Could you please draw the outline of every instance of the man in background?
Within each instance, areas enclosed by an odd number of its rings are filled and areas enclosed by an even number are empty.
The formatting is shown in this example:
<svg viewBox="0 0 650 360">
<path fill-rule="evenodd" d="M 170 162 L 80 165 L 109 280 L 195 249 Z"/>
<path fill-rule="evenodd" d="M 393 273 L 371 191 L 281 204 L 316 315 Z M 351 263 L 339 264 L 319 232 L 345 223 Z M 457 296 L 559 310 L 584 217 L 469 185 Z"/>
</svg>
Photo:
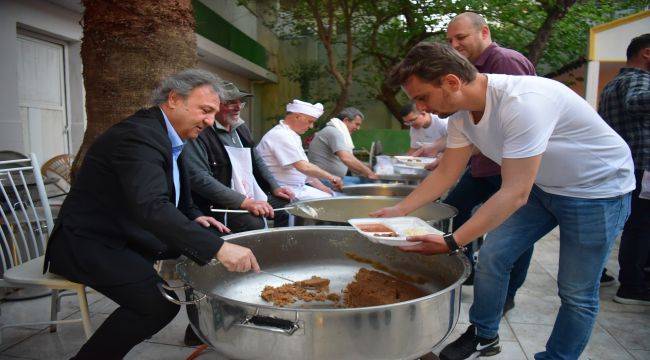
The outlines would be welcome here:
<svg viewBox="0 0 650 360">
<path fill-rule="evenodd" d="M 258 146 L 257 150 L 271 172 L 280 185 L 290 189 L 298 200 L 302 200 L 329 197 L 333 196 L 333 191 L 318 179 L 324 179 L 328 181 L 338 190 L 342 187 L 341 178 L 326 171 L 314 164 L 310 163 L 302 146 L 301 135 L 311 128 L 317 119 L 322 115 L 324 110 L 321 103 L 313 104 L 298 100 L 294 100 L 286 106 L 286 117 L 263 136 Z"/>
<path fill-rule="evenodd" d="M 424 156 L 435 157 L 444 150 L 446 144 L 447 128 L 447 120 L 440 118 L 434 114 L 428 113 L 420 110 L 416 108 L 415 103 L 411 102 L 401 108 L 400 113 L 404 125 L 409 126 L 410 147 L 406 155 L 415 156 Z"/>
<path fill-rule="evenodd" d="M 324 128 L 317 132 L 314 137 L 309 146 L 308 158 L 310 162 L 318 166 L 324 170 L 343 179 L 344 185 L 363 183 L 362 178 L 355 176 L 346 176 L 348 169 L 369 179 L 376 179 L 377 175 L 367 166 L 355 157 L 353 153 L 354 144 L 350 135 L 360 129 L 364 118 L 363 114 L 357 109 L 353 107 L 349 107 L 342 110 L 337 116 L 329 121 Z M 333 187 L 328 181 L 322 181 L 326 186 Z"/>
<path fill-rule="evenodd" d="M 603 118 L 630 146 L 635 167 L 636 189 L 632 192 L 631 214 L 625 225 L 621 240 L 618 259 L 620 267 L 619 278 L 620 286 L 613 301 L 625 304 L 650 305 L 650 291 L 645 283 L 647 275 L 644 269 L 647 265 L 650 248 L 650 183 L 650 132 L 650 34 L 644 34 L 633 39 L 627 49 L 627 64 L 620 71 L 616 78 L 606 85 L 601 95 L 598 111 Z M 644 177 L 646 182 L 644 187 L 643 181 Z"/>
</svg>

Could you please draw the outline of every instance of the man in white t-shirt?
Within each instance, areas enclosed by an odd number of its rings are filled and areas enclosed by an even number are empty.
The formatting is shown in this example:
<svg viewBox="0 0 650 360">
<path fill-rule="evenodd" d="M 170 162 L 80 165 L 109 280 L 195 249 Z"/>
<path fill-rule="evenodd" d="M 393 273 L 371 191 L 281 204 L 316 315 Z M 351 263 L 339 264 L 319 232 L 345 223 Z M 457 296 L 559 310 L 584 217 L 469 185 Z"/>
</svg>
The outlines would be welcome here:
<svg viewBox="0 0 650 360">
<path fill-rule="evenodd" d="M 441 351 L 440 359 L 465 359 L 499 353 L 498 330 L 508 287 L 509 274 L 514 262 L 539 239 L 558 225 L 560 229 L 560 245 L 558 283 L 561 306 L 545 350 L 535 355 L 536 359 L 577 359 L 588 342 L 598 310 L 600 275 L 615 239 L 621 232 L 630 210 L 630 193 L 635 187 L 631 154 L 623 139 L 610 128 L 587 102 L 561 83 L 541 77 L 479 74 L 474 66 L 454 49 L 445 44 L 422 43 L 415 46 L 391 74 L 392 82 L 400 85 L 419 107 L 443 117 L 449 116 L 447 148 L 439 166 L 410 195 L 397 205 L 376 211 L 373 216 L 403 216 L 438 198 L 455 183 L 465 168 L 475 146 L 489 158 L 501 165 L 502 184 L 500 189 L 484 203 L 473 216 L 452 234 L 415 236 L 408 239 L 422 243 L 401 250 L 430 254 L 454 252 L 483 234 L 489 233 L 480 253 L 475 273 L 474 301 L 469 313 L 470 325 L 465 334 Z"/>
<path fill-rule="evenodd" d="M 330 173 L 309 162 L 306 154 L 302 146 L 300 135 L 305 133 L 323 113 L 323 107 L 320 103 L 312 104 L 298 100 L 294 100 L 286 106 L 287 114 L 283 120 L 263 136 L 256 148 L 257 151 L 280 186 L 290 188 L 298 200 L 302 200 L 326 197 L 330 197 L 334 194 L 331 189 L 324 185 L 319 179 L 326 179 L 338 189 L 342 186 L 341 178 Z"/>
<path fill-rule="evenodd" d="M 417 109 L 414 103 L 410 102 L 399 111 L 403 121 L 403 124 L 410 127 L 409 136 L 410 134 L 410 147 L 407 154 L 411 156 L 435 156 L 440 152 L 444 151 L 447 133 L 447 119 L 443 119 L 433 114 L 421 111 Z"/>
</svg>

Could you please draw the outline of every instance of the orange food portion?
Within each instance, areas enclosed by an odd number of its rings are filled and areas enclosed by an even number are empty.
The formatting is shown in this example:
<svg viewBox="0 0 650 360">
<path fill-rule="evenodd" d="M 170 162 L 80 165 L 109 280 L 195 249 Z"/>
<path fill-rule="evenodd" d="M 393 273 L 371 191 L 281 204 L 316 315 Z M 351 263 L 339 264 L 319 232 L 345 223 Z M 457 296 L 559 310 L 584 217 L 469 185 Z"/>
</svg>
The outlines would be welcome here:
<svg viewBox="0 0 650 360">
<path fill-rule="evenodd" d="M 306 302 L 317 301 L 324 301 L 328 300 L 338 302 L 341 297 L 337 294 L 329 293 L 329 286 L 330 280 L 312 275 L 310 279 L 299 281 L 295 283 L 290 283 L 284 284 L 278 287 L 266 286 L 262 291 L 261 296 L 265 301 L 274 303 L 274 305 L 282 307 L 293 303 L 298 300 L 302 300 Z"/>
<path fill-rule="evenodd" d="M 361 268 L 355 276 L 355 280 L 346 287 L 343 300 L 345 307 L 351 308 L 384 305 L 406 301 L 419 298 L 428 294 L 424 291 L 410 284 L 389 275 L 376 271 Z"/>
<path fill-rule="evenodd" d="M 362 231 L 365 232 L 384 232 L 395 233 L 392 229 L 385 225 L 380 223 L 370 223 L 368 224 L 360 224 L 356 226 Z"/>
<path fill-rule="evenodd" d="M 329 293 L 329 279 L 312 276 L 312 278 L 294 283 L 288 283 L 278 287 L 266 286 L 260 295 L 264 300 L 281 307 L 294 303 L 299 300 L 307 302 L 316 301 L 333 301 L 333 307 L 342 307 L 353 308 L 391 304 L 414 299 L 427 295 L 424 291 L 411 284 L 392 276 L 373 270 L 362 268 L 357 272 L 353 281 L 347 285 L 343 292 L 343 299 L 338 293 Z"/>
</svg>

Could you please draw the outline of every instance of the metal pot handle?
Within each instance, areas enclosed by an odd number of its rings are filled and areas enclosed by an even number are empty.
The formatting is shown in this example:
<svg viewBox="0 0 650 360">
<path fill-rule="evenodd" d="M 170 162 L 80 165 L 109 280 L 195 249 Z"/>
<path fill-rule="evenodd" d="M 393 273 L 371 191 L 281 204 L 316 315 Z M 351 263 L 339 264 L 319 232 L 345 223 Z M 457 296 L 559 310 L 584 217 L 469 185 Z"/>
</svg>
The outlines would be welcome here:
<svg viewBox="0 0 650 360">
<path fill-rule="evenodd" d="M 207 294 L 203 294 L 200 298 L 193 300 L 188 301 L 184 301 L 178 300 L 170 296 L 165 290 L 171 290 L 171 291 L 179 289 L 191 289 L 196 292 L 199 292 L 193 289 L 189 285 L 185 285 L 174 287 L 166 285 L 162 283 L 158 283 L 157 286 L 163 297 L 169 301 L 175 304 L 180 305 L 193 305 L 201 301 L 207 297 Z"/>
<path fill-rule="evenodd" d="M 291 335 L 300 328 L 298 317 L 298 313 L 296 312 L 294 321 L 269 316 L 259 315 L 259 309 L 257 309 L 254 315 L 249 315 L 240 323 L 234 325 L 256 330 L 273 332 L 283 334 L 289 336 Z"/>
</svg>

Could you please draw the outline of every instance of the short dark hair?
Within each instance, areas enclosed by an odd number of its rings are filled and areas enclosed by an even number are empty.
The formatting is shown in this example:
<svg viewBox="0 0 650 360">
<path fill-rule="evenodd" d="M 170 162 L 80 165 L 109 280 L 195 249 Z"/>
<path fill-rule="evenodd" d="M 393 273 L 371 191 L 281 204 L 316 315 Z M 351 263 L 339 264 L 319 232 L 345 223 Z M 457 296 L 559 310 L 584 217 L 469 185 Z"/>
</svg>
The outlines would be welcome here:
<svg viewBox="0 0 650 360">
<path fill-rule="evenodd" d="M 459 77 L 462 81 L 469 82 L 474 80 L 478 72 L 474 65 L 449 45 L 440 43 L 421 42 L 413 47 L 407 54 L 405 58 L 392 69 L 389 76 L 389 83 L 394 87 L 398 87 L 404 84 L 410 76 L 414 75 L 421 79 L 432 83 L 438 87 L 441 83 L 441 78 L 448 74 L 453 74 Z"/>
<path fill-rule="evenodd" d="M 414 102 L 409 102 L 401 107 L 399 112 L 401 117 L 403 118 L 408 115 L 416 111 L 417 110 Z"/>
<path fill-rule="evenodd" d="M 626 52 L 626 56 L 628 61 L 637 56 L 640 51 L 650 46 L 650 33 L 647 33 L 634 38 L 630 43 L 628 47 Z"/>
</svg>

